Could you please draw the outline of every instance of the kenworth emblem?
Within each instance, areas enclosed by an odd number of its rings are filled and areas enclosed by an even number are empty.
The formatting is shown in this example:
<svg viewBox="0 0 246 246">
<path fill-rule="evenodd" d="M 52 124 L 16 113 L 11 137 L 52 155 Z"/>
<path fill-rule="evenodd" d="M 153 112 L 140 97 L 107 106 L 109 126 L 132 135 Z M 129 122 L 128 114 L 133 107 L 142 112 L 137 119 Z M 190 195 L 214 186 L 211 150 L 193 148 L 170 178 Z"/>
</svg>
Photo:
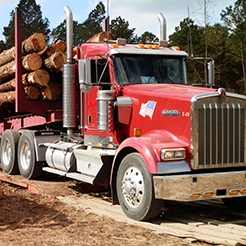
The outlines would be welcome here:
<svg viewBox="0 0 246 246">
<path fill-rule="evenodd" d="M 162 112 L 162 116 L 167 116 L 171 117 L 176 116 L 180 116 L 180 112 L 177 110 L 163 110 Z"/>
</svg>

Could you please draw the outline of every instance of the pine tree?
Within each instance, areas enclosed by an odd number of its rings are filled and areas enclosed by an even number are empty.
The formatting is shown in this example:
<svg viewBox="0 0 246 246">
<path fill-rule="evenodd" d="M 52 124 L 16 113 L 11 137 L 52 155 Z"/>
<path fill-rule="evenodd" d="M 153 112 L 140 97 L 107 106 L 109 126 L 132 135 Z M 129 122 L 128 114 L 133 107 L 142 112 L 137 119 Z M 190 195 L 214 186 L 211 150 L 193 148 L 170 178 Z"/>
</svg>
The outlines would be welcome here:
<svg viewBox="0 0 246 246">
<path fill-rule="evenodd" d="M 124 38 L 126 39 L 128 43 L 132 43 L 136 42 L 137 37 L 135 36 L 134 35 L 135 28 L 129 29 L 129 22 L 124 19 L 123 19 L 119 16 L 120 17 L 116 17 L 116 19 L 112 20 L 110 27 L 111 32 L 114 37 L 117 38 Z"/>
<path fill-rule="evenodd" d="M 20 0 L 19 4 L 17 6 L 21 13 L 22 19 L 22 38 L 23 40 L 27 38 L 33 34 L 34 33 L 38 32 L 43 33 L 47 38 L 50 31 L 49 28 L 49 22 L 47 18 L 42 19 L 42 14 L 40 5 L 36 4 L 36 0 Z M 3 35 L 4 35 L 6 40 L 5 45 L 6 49 L 11 47 L 14 46 L 14 18 L 15 14 L 14 9 L 10 14 L 10 19 L 8 27 L 4 27 Z"/>
</svg>

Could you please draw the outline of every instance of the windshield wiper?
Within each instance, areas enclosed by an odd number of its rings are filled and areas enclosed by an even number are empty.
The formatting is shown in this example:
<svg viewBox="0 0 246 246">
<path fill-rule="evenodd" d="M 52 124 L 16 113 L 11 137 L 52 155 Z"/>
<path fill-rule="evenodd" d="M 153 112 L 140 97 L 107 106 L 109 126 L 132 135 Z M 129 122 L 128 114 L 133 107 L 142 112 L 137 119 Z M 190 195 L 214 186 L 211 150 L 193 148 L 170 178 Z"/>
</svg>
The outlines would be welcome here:
<svg viewBox="0 0 246 246">
<path fill-rule="evenodd" d="M 159 74 L 160 74 L 161 79 L 164 83 L 164 79 L 168 81 L 169 83 L 174 84 L 176 83 L 162 70 L 159 64 L 159 62 L 157 65 Z"/>
</svg>

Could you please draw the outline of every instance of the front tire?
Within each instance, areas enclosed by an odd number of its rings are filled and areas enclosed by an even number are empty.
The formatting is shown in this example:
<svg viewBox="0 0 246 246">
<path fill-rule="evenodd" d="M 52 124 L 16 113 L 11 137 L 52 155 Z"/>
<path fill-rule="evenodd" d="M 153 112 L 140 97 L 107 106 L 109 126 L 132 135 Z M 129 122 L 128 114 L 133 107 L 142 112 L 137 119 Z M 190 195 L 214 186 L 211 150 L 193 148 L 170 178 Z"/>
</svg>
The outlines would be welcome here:
<svg viewBox="0 0 246 246">
<path fill-rule="evenodd" d="M 241 197 L 227 198 L 223 198 L 222 200 L 225 205 L 229 208 L 233 210 L 242 211 L 246 210 L 246 197 L 244 196 L 245 197 Z"/>
<path fill-rule="evenodd" d="M 19 172 L 17 160 L 17 149 L 18 143 L 20 136 L 19 132 L 15 130 L 6 130 L 3 134 L 1 141 L 1 165 L 4 172 L 8 174 L 18 174 Z"/>
<path fill-rule="evenodd" d="M 20 138 L 18 146 L 18 162 L 20 174 L 25 178 L 28 179 L 37 179 L 41 176 L 42 172 L 42 164 L 36 162 L 36 154 L 35 149 L 34 138 L 35 136 L 33 132 L 29 131 L 24 131 Z"/>
<path fill-rule="evenodd" d="M 123 159 L 119 167 L 117 174 L 116 186 L 118 198 L 119 202 L 124 213 L 130 218 L 136 220 L 150 220 L 156 218 L 160 214 L 163 204 L 162 200 L 158 200 L 154 198 L 153 180 L 151 175 L 148 170 L 144 160 L 139 153 L 130 153 Z"/>
</svg>

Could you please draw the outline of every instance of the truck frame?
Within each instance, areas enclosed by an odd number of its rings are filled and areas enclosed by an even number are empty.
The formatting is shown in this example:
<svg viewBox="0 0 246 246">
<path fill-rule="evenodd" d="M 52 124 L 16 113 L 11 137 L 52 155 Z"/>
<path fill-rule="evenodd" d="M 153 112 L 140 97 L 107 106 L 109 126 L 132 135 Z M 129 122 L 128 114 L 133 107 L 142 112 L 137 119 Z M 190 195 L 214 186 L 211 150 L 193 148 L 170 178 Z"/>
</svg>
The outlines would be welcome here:
<svg viewBox="0 0 246 246">
<path fill-rule="evenodd" d="M 84 43 L 78 46 L 76 57 L 72 56 L 73 19 L 71 10 L 67 5 L 65 9 L 67 26 L 67 61 L 63 68 L 63 102 L 31 101 L 26 98 L 21 82 L 21 42 L 20 13 L 16 9 L 16 44 L 16 90 L 15 115 L 8 115 L 2 105 L 2 113 L 0 117 L 1 155 L 2 170 L 9 174 L 19 173 L 26 179 L 38 179 L 43 171 L 92 184 L 110 185 L 113 204 L 120 204 L 125 214 L 130 218 L 137 220 L 149 220 L 159 215 L 163 205 L 163 200 L 192 201 L 214 199 L 221 199 L 228 207 L 241 210 L 246 209 L 246 96 L 226 92 L 225 89 L 199 88 L 188 84 L 186 65 L 188 54 L 173 47 L 167 47 L 165 19 L 160 13 L 158 17 L 161 25 L 161 35 L 159 44 L 126 44 L 125 39 L 110 40 L 107 35 L 103 43 Z"/>
</svg>

